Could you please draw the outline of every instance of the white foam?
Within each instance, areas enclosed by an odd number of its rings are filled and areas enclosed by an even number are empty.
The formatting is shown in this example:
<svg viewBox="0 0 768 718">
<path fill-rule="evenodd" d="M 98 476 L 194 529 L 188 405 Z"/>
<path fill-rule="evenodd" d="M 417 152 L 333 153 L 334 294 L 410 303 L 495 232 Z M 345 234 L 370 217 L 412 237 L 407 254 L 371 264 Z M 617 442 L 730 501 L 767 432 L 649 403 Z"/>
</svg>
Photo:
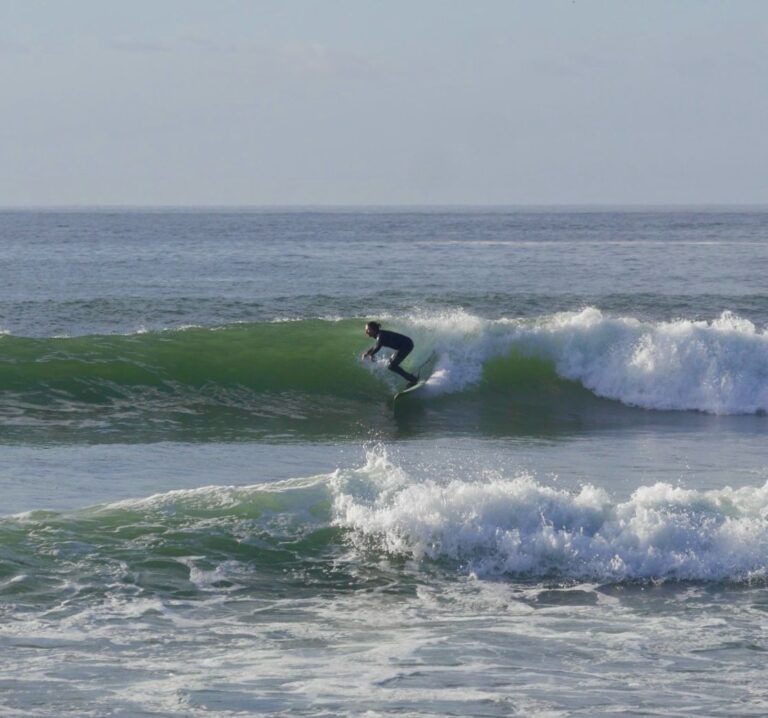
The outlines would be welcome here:
<svg viewBox="0 0 768 718">
<path fill-rule="evenodd" d="M 575 312 L 565 312 L 533 320 L 511 319 L 485 320 L 460 311 L 408 317 L 406 324 L 419 346 L 434 347 L 439 357 L 434 374 L 426 385 L 432 393 L 457 392 L 481 380 L 484 365 L 488 360 L 507 356 L 511 351 L 552 361 L 558 374 L 564 378 L 578 381 L 597 395 L 648 409 L 695 410 L 719 414 L 768 412 L 768 332 L 759 330 L 749 321 L 727 311 L 713 321 L 678 320 L 666 322 L 644 322 L 631 317 L 609 317 L 592 307 Z"/>
<path fill-rule="evenodd" d="M 372 491 L 387 459 L 379 457 L 346 481 L 336 478 L 335 523 L 349 530 L 354 545 L 417 558 L 448 559 L 463 562 L 469 572 L 482 576 L 506 574 L 609 581 L 633 579 L 747 580 L 767 577 L 768 561 L 768 481 L 763 487 L 704 491 L 688 490 L 662 483 L 638 488 L 626 502 L 614 502 L 605 491 L 587 484 L 575 493 L 541 484 L 528 474 L 474 481 L 410 483 L 395 466 L 377 494 Z M 360 492 L 361 475 L 369 478 L 368 490 Z"/>
</svg>

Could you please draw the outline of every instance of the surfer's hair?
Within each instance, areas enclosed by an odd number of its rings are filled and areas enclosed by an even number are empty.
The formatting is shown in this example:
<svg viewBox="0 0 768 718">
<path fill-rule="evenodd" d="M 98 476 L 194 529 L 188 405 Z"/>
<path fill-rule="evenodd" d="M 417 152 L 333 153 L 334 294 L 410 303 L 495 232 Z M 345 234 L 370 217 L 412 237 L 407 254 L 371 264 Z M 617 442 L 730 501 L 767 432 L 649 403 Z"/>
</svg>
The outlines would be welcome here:
<svg viewBox="0 0 768 718">
<path fill-rule="evenodd" d="M 374 321 L 370 321 L 366 323 L 366 328 L 378 333 L 380 330 L 381 326 L 378 322 Z"/>
</svg>

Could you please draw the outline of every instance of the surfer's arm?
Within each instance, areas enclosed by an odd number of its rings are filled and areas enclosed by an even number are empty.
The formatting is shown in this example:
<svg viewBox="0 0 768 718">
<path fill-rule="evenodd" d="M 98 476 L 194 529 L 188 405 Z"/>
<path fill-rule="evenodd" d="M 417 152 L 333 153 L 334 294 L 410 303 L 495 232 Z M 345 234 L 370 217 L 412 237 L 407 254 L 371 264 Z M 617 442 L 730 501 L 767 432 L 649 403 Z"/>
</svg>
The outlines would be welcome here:
<svg viewBox="0 0 768 718">
<path fill-rule="evenodd" d="M 381 349 L 382 345 L 380 339 L 374 346 L 370 348 L 363 354 L 363 358 L 369 358 L 373 359 L 376 353 Z"/>
</svg>

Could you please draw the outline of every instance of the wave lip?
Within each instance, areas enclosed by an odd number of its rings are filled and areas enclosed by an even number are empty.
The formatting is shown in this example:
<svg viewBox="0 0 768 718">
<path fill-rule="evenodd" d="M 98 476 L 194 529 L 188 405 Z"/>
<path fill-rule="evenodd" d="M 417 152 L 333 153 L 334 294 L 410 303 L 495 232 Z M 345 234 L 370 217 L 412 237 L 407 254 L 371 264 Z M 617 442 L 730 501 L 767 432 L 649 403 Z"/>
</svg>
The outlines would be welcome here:
<svg viewBox="0 0 768 718">
<path fill-rule="evenodd" d="M 418 559 L 458 561 L 479 577 L 506 575 L 610 582 L 643 580 L 745 581 L 766 579 L 768 569 L 768 487 L 695 491 L 660 483 L 638 488 L 626 502 L 614 503 L 604 490 L 587 484 L 575 493 L 542 485 L 524 473 L 511 479 L 496 478 L 481 482 L 403 484 L 398 490 L 390 486 L 375 497 L 361 498 L 357 492 L 340 489 L 335 500 L 336 523 L 350 532 L 351 540 L 361 550 L 373 548 Z"/>
</svg>

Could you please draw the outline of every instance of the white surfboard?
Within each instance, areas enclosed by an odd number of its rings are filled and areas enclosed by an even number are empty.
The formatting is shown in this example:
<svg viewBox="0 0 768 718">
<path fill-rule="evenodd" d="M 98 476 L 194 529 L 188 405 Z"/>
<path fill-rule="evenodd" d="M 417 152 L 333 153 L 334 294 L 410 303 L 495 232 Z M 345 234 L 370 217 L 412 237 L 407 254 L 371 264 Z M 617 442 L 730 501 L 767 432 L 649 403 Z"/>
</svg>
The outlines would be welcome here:
<svg viewBox="0 0 768 718">
<path fill-rule="evenodd" d="M 404 395 L 415 392 L 426 384 L 433 372 L 437 359 L 437 354 L 433 351 L 428 358 L 417 369 L 416 374 L 419 378 L 419 381 L 414 385 L 398 392 L 394 396 L 395 400 Z"/>
</svg>

